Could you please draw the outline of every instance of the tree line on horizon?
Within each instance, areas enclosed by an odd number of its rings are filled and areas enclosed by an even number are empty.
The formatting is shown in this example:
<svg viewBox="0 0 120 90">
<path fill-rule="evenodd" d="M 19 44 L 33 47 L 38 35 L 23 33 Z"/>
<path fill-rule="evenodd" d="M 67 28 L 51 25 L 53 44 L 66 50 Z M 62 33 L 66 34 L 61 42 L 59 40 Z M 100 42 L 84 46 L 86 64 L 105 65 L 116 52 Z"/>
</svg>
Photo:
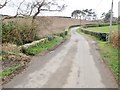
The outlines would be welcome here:
<svg viewBox="0 0 120 90">
<path fill-rule="evenodd" d="M 82 10 L 75 10 L 71 13 L 71 17 L 76 19 L 80 19 L 81 21 L 81 19 L 86 20 L 98 20 L 97 14 L 96 13 L 94 9 L 84 9 Z M 102 21 L 106 23 L 110 22 L 111 12 L 111 11 L 110 9 L 107 13 L 103 12 L 100 18 Z M 115 24 L 118 20 L 118 19 L 116 16 L 115 18 L 113 14 L 113 22 L 115 22 Z"/>
<path fill-rule="evenodd" d="M 71 13 L 71 17 L 74 18 L 78 19 L 91 20 L 91 19 L 96 20 L 97 19 L 97 15 L 95 11 L 92 9 L 84 9 L 82 10 L 75 10 Z"/>
</svg>

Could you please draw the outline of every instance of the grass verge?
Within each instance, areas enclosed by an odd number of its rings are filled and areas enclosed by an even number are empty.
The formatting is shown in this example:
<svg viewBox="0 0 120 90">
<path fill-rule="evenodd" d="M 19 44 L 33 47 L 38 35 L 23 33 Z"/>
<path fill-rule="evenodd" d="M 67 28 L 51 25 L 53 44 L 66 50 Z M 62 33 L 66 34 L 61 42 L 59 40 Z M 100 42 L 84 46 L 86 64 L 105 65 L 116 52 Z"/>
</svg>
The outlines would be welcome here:
<svg viewBox="0 0 120 90">
<path fill-rule="evenodd" d="M 17 65 L 13 65 L 13 66 L 8 68 L 1 72 L 0 73 L 0 79 L 3 79 L 7 77 L 13 73 L 18 69 L 23 66 L 19 64 L 15 64 Z"/>
<path fill-rule="evenodd" d="M 97 40 L 99 48 L 100 48 L 100 52 L 103 58 L 107 63 L 111 69 L 113 73 L 116 77 L 118 79 L 119 73 L 119 69 L 118 62 L 119 64 L 118 58 L 119 60 L 118 55 L 120 55 L 120 52 L 115 48 L 111 45 L 106 42 L 105 42 L 98 40 Z"/>
<path fill-rule="evenodd" d="M 119 57 L 118 56 L 120 55 L 120 51 L 119 51 L 110 44 L 108 42 L 102 41 L 101 41 L 93 36 L 86 34 L 85 34 L 81 32 L 80 31 L 78 28 L 77 32 L 79 33 L 87 36 L 90 37 L 96 41 L 97 41 L 97 44 L 100 50 L 100 53 L 103 59 L 110 69 L 114 75 L 117 80 L 120 80 L 120 79 L 119 75 L 120 77 L 119 69 L 120 65 L 119 67 Z"/>
<path fill-rule="evenodd" d="M 55 38 L 50 41 L 49 41 L 45 43 L 40 43 L 32 47 L 30 47 L 25 50 L 25 54 L 29 55 L 33 55 L 32 56 L 37 54 L 45 52 L 53 48 L 63 42 L 66 38 L 59 37 L 55 37 Z"/>
</svg>

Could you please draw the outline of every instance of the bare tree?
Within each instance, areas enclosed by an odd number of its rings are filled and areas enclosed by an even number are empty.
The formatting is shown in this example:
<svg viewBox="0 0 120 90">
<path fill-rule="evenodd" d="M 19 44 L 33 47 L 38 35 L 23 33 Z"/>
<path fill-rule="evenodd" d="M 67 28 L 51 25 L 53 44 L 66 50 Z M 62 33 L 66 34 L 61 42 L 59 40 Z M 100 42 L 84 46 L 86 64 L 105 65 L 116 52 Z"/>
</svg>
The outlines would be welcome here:
<svg viewBox="0 0 120 90">
<path fill-rule="evenodd" d="M 6 6 L 6 4 L 10 1 L 6 0 L 3 2 L 5 3 L 0 3 L 0 9 L 1 9 Z"/>
<path fill-rule="evenodd" d="M 57 0 L 50 0 L 52 1 L 48 0 L 50 1 L 46 0 L 38 0 L 28 1 L 30 2 L 23 0 L 22 3 L 21 1 L 17 7 L 16 6 L 17 10 L 15 16 L 9 17 L 7 17 L 4 19 L 15 18 L 18 16 L 22 16 L 23 17 L 28 16 L 32 16 L 34 21 L 35 17 L 36 19 L 36 15 L 37 16 L 42 12 L 40 11 L 45 11 L 43 12 L 47 11 L 51 12 L 56 11 L 61 11 L 67 6 L 65 4 L 59 5 L 59 3 L 57 3 Z M 52 8 L 53 7 L 55 8 Z"/>
</svg>

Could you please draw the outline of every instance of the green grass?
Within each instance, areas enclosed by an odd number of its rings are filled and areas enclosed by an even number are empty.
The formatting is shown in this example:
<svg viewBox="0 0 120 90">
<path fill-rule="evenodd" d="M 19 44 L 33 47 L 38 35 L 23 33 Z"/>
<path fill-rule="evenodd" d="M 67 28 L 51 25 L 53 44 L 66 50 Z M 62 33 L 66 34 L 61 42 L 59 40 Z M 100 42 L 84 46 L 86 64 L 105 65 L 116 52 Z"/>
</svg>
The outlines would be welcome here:
<svg viewBox="0 0 120 90">
<path fill-rule="evenodd" d="M 119 60 L 118 62 L 119 57 L 118 56 L 120 55 L 120 51 L 119 51 L 110 44 L 107 42 L 101 41 L 93 36 L 86 34 L 85 34 L 81 32 L 80 31 L 79 29 L 78 31 L 79 33 L 87 36 L 97 41 L 98 43 L 97 44 L 100 50 L 100 53 L 102 57 L 107 64 L 109 66 L 113 73 L 116 77 L 117 79 L 120 74 L 118 71 L 120 70 L 118 70 L 119 66 L 118 67 Z"/>
<path fill-rule="evenodd" d="M 0 54 L 0 61 L 2 61 L 2 56 Z"/>
<path fill-rule="evenodd" d="M 14 72 L 21 67 L 23 66 L 19 64 L 16 65 L 12 65 L 14 66 L 8 68 L 1 72 L 0 73 L 0 79 L 6 78 L 7 77 L 13 73 Z"/>
<path fill-rule="evenodd" d="M 35 55 L 46 51 L 50 49 L 55 47 L 55 46 L 60 44 L 63 40 L 63 38 L 61 37 L 57 37 L 53 39 L 54 40 L 49 41 L 46 43 L 41 43 L 33 47 L 31 47 L 25 50 L 25 53 L 29 55 Z"/>
<path fill-rule="evenodd" d="M 90 31 L 100 32 L 109 33 L 109 26 L 106 26 L 102 27 L 92 27 L 86 29 Z M 118 30 L 118 25 L 113 25 L 112 28 L 112 30 Z"/>
<path fill-rule="evenodd" d="M 105 42 L 98 40 L 97 40 L 99 48 L 100 48 L 100 52 L 105 61 L 107 61 L 108 64 L 112 71 L 115 75 L 116 76 L 118 76 L 119 75 L 118 70 L 118 58 L 119 60 L 118 55 L 120 55 L 120 52 L 111 45 L 106 42 Z"/>
</svg>

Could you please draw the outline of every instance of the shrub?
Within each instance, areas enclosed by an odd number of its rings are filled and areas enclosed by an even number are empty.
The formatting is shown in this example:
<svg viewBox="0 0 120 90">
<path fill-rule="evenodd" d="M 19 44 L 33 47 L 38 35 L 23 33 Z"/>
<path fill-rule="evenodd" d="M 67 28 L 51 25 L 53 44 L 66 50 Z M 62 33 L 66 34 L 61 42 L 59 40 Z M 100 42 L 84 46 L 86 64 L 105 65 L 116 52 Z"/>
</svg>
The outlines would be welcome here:
<svg viewBox="0 0 120 90">
<path fill-rule="evenodd" d="M 18 21 L 17 22 L 13 21 L 15 22 L 11 21 L 6 23 L 4 22 L 2 25 L 2 42 L 5 43 L 13 43 L 19 45 L 26 44 L 24 43 L 29 43 L 37 39 L 38 40 L 36 28 L 34 23 L 34 26 L 31 22 L 30 24 L 28 20 L 24 20 L 22 23 Z"/>
<path fill-rule="evenodd" d="M 60 37 L 64 37 L 63 38 L 65 37 L 65 33 L 63 31 L 61 34 L 60 32 Z"/>
<path fill-rule="evenodd" d="M 112 32 L 111 37 L 111 41 L 112 45 L 118 49 L 119 51 L 120 49 L 120 30 L 116 30 Z"/>
<path fill-rule="evenodd" d="M 13 34 L 14 34 L 16 33 L 14 31 L 16 26 L 15 23 L 11 22 L 7 22 L 9 23 L 3 23 L 2 26 L 2 41 L 4 42 L 8 42 L 15 41 L 11 38 L 13 38 Z M 13 33 L 13 32 L 14 32 L 15 33 Z"/>
<path fill-rule="evenodd" d="M 55 38 L 51 35 L 48 35 L 47 37 L 49 42 L 50 41 L 51 41 Z"/>
<path fill-rule="evenodd" d="M 68 35 L 68 31 L 65 31 L 65 35 Z"/>
</svg>

